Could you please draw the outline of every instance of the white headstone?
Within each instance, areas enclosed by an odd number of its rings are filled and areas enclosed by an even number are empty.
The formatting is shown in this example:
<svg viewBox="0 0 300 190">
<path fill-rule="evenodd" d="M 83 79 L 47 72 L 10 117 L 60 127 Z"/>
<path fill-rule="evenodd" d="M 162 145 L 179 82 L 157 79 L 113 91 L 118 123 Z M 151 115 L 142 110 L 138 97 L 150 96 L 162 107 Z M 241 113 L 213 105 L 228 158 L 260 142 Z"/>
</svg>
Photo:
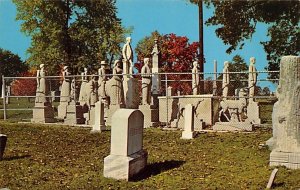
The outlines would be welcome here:
<svg viewBox="0 0 300 190">
<path fill-rule="evenodd" d="M 185 106 L 184 115 L 184 132 L 183 130 L 181 139 L 193 139 L 195 134 L 194 129 L 194 106 L 192 104 L 188 104 Z"/>
</svg>

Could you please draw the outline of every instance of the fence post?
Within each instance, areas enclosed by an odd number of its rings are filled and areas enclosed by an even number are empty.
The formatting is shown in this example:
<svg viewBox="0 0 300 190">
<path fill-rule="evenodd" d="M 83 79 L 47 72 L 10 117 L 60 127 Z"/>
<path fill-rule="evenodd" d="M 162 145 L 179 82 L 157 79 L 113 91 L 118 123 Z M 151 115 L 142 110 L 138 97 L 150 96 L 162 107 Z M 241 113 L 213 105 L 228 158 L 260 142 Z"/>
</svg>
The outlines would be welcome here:
<svg viewBox="0 0 300 190">
<path fill-rule="evenodd" d="M 7 119 L 6 116 L 6 94 L 5 90 L 6 92 L 6 87 L 5 82 L 4 75 L 2 75 L 2 89 L 3 103 L 3 119 L 6 120 Z"/>
<path fill-rule="evenodd" d="M 165 86 L 166 100 L 166 112 L 167 116 L 166 117 L 166 127 L 169 127 L 168 112 L 168 108 L 169 110 L 168 105 L 168 98 L 169 94 L 168 94 L 167 79 L 167 73 L 165 73 Z"/>
</svg>

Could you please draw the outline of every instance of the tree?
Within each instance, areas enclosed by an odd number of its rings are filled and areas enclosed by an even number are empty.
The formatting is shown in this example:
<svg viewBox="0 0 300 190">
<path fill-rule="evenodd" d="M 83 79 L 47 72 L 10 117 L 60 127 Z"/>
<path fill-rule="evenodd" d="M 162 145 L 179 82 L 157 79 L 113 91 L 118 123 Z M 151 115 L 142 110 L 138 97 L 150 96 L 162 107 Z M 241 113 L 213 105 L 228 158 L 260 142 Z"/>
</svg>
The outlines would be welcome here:
<svg viewBox="0 0 300 190">
<path fill-rule="evenodd" d="M 28 68 L 28 67 L 21 59 L 18 55 L 12 53 L 11 51 L 0 48 L 0 75 L 5 75 L 3 76 L 10 77 L 17 76 L 22 72 L 26 71 Z"/>
<path fill-rule="evenodd" d="M 224 1 L 212 1 L 211 4 L 215 7 L 214 15 L 206 21 L 206 25 L 214 25 L 219 27 L 215 31 L 218 37 L 222 39 L 225 44 L 230 46 L 229 47 L 226 52 L 229 53 L 238 48 L 242 49 L 245 43 L 245 40 L 250 39 L 256 30 L 256 24 L 260 22 L 265 23 L 269 25 L 267 36 L 269 36 L 270 40 L 265 42 L 261 42 L 267 54 L 268 65 L 267 69 L 271 71 L 279 70 L 279 59 L 284 55 L 299 55 L 300 51 L 300 10 L 300 1 Z M 270 73 L 269 78 L 278 77 L 278 74 Z M 196 1 L 198 0 L 191 0 Z"/>
<path fill-rule="evenodd" d="M 18 79 L 13 81 L 11 86 L 12 94 L 16 96 L 34 96 L 36 92 L 36 85 L 37 87 L 36 79 Z M 28 71 L 24 72 L 19 75 L 22 77 L 35 77 L 36 75 L 37 70 L 33 68 Z M 27 90 L 24 90 L 25 89 Z"/>
<path fill-rule="evenodd" d="M 161 59 L 161 66 L 162 72 L 174 73 L 191 72 L 192 68 L 192 62 L 198 59 L 198 53 L 197 49 L 198 47 L 198 42 L 189 43 L 189 39 L 184 36 L 178 36 L 174 34 L 170 34 L 162 35 L 156 31 L 151 34 L 151 36 L 147 36 L 143 39 L 139 41 L 135 50 L 137 54 L 138 58 L 137 63 L 135 63 L 135 68 L 140 68 L 143 63 L 143 57 L 151 57 L 151 53 L 154 43 L 154 39 L 158 39 L 160 43 Z M 184 82 L 180 80 L 191 80 L 191 75 L 181 75 L 175 74 L 173 75 L 168 75 L 168 80 L 172 80 L 173 82 L 168 83 L 168 85 L 180 91 L 184 94 L 191 94 L 191 82 Z M 164 75 L 162 75 L 162 79 L 164 80 Z"/>
<path fill-rule="evenodd" d="M 111 60 L 121 53 L 120 44 L 125 39 L 125 35 L 128 31 L 121 26 L 121 21 L 116 15 L 116 8 L 114 0 L 110 1 L 106 0 L 101 1 L 81 0 L 58 0 L 54 1 L 34 0 L 13 0 L 17 7 L 18 12 L 17 20 L 23 20 L 21 31 L 31 37 L 32 41 L 31 46 L 28 50 L 30 55 L 28 63 L 38 65 L 44 63 L 50 74 L 58 74 L 60 65 L 67 65 L 74 69 L 75 72 L 82 67 L 90 65 L 95 66 L 97 61 L 102 60 Z"/>
</svg>

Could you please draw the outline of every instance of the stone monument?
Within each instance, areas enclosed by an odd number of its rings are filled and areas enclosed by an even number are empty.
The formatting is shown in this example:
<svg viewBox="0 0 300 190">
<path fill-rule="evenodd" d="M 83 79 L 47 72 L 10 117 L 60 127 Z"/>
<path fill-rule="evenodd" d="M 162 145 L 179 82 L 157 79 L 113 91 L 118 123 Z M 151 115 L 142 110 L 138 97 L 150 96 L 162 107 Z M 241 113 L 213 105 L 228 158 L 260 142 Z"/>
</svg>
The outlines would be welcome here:
<svg viewBox="0 0 300 190">
<path fill-rule="evenodd" d="M 123 72 L 124 74 L 131 75 L 133 71 L 133 52 L 130 42 L 131 44 L 131 37 L 127 37 L 126 39 L 126 43 L 124 45 L 122 50 L 123 62 Z"/>
<path fill-rule="evenodd" d="M 184 132 L 183 130 L 181 139 L 193 139 L 195 135 L 194 128 L 194 106 L 191 104 L 187 104 L 186 106 L 185 104 L 184 115 Z"/>
<path fill-rule="evenodd" d="M 106 71 L 107 63 L 105 61 L 101 61 L 100 68 L 98 70 L 99 79 L 98 80 L 98 92 L 99 100 L 103 100 L 104 99 L 105 101 L 106 97 L 106 94 L 105 87 L 107 79 Z"/>
<path fill-rule="evenodd" d="M 41 64 L 39 70 L 37 70 L 37 86 L 36 93 L 35 106 L 33 109 L 33 117 L 31 121 L 37 123 L 51 123 L 55 122 L 54 117 L 54 111 L 48 97 L 46 96 L 50 95 L 47 93 L 49 92 L 47 83 L 45 77 L 44 64 Z"/>
<path fill-rule="evenodd" d="M 300 167 L 300 101 L 300 56 L 285 56 L 281 58 L 280 67 L 280 78 L 279 85 L 277 91 L 278 102 L 276 104 L 273 109 L 273 119 L 272 117 L 274 139 L 273 140 L 273 149 L 270 155 L 270 166 L 276 166 L 281 165 L 291 169 L 299 169 Z"/>
<path fill-rule="evenodd" d="M 96 101 L 94 115 L 94 123 L 92 128 L 91 133 L 95 133 L 104 131 L 106 129 L 104 117 L 104 105 L 100 99 L 97 103 Z"/>
<path fill-rule="evenodd" d="M 159 105 L 158 95 L 160 95 L 161 82 L 160 71 L 160 53 L 158 45 L 158 41 L 156 38 L 154 41 L 154 46 L 152 50 L 152 85 L 151 89 L 152 95 L 152 105 L 156 108 L 158 109 Z M 157 120 L 159 120 L 159 115 L 157 115 Z"/>
<path fill-rule="evenodd" d="M 153 104 L 150 103 L 152 103 L 151 98 L 151 74 L 151 70 L 149 66 L 149 58 L 145 58 L 144 61 L 144 66 L 143 66 L 141 71 L 142 81 L 142 105 L 139 106 L 139 110 L 144 114 L 144 126 L 145 128 L 153 126 L 157 126 L 159 122 L 159 112 L 157 108 L 158 107 Z"/>
<path fill-rule="evenodd" d="M 88 69 L 86 68 L 84 68 L 84 72 L 81 73 L 81 77 L 82 81 L 80 89 L 79 99 L 80 105 L 84 106 L 82 105 L 86 104 L 87 100 L 87 97 L 86 86 L 88 82 Z"/>
<path fill-rule="evenodd" d="M 86 104 L 88 108 L 88 112 L 84 114 L 86 119 L 86 124 L 91 125 L 95 124 L 94 123 L 95 105 L 98 100 L 97 89 L 97 82 L 94 75 L 93 77 L 92 75 L 92 79 L 87 83 L 86 88 L 87 96 L 87 100 Z"/>
<path fill-rule="evenodd" d="M 199 81 L 198 66 L 198 62 L 196 61 L 193 62 L 192 77 L 192 85 L 193 95 L 198 95 L 199 91 Z"/>
<path fill-rule="evenodd" d="M 111 148 L 110 155 L 104 158 L 104 177 L 113 178 L 119 180 L 129 180 L 135 175 L 144 169 L 147 163 L 147 152 L 143 148 L 143 130 L 144 118 L 143 114 L 139 110 L 129 109 L 118 109 L 114 114 L 112 118 L 111 139 Z"/>
<path fill-rule="evenodd" d="M 229 63 L 230 62 L 226 61 L 224 63 L 223 73 L 222 88 L 222 97 L 226 99 L 227 99 L 229 86 L 230 81 L 229 72 Z"/>
<path fill-rule="evenodd" d="M 60 104 L 58 107 L 58 118 L 61 119 L 65 119 L 66 115 L 66 112 L 67 106 L 71 100 L 71 95 L 70 97 L 71 89 L 71 79 L 69 76 L 70 74 L 68 70 L 68 66 L 65 66 L 64 65 L 62 74 L 63 80 L 61 88 L 60 99 Z"/>
<path fill-rule="evenodd" d="M 255 90 L 257 79 L 257 71 L 255 65 L 255 61 L 256 61 L 254 57 L 252 57 L 250 58 L 249 73 L 248 81 L 249 95 L 249 101 L 253 101 L 255 99 L 253 98 L 255 95 Z"/>
</svg>

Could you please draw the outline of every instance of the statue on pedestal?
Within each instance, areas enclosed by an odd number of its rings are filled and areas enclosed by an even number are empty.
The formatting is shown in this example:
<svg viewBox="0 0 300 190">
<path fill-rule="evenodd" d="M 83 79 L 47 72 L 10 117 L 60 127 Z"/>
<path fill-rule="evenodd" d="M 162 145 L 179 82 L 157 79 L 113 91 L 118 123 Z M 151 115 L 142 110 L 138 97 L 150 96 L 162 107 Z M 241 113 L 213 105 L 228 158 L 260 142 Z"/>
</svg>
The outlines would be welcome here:
<svg viewBox="0 0 300 190">
<path fill-rule="evenodd" d="M 130 42 L 131 44 L 131 37 L 127 37 L 126 39 L 126 43 L 124 45 L 122 50 L 123 62 L 123 70 L 124 74 L 128 74 L 132 75 L 133 73 L 133 53 L 132 48 Z"/>
<path fill-rule="evenodd" d="M 82 81 L 80 89 L 79 100 L 79 101 L 81 105 L 85 104 L 87 101 L 87 92 L 84 90 L 86 90 L 86 86 L 88 83 L 88 69 L 86 68 L 84 68 L 84 72 L 81 73 L 81 77 Z"/>
<path fill-rule="evenodd" d="M 222 97 L 226 99 L 228 95 L 229 83 L 230 83 L 229 70 L 229 63 L 230 62 L 226 61 L 224 63 L 223 73 L 222 88 Z"/>
<path fill-rule="evenodd" d="M 98 80 L 98 92 L 99 100 L 104 99 L 105 99 L 106 95 L 105 86 L 107 80 L 106 71 L 107 63 L 105 61 L 101 61 L 101 66 L 98 70 L 99 79 Z"/>
<path fill-rule="evenodd" d="M 70 76 L 69 78 L 70 72 L 68 70 L 68 66 L 65 66 L 64 65 L 62 74 L 63 78 L 63 82 L 61 87 L 60 102 L 61 103 L 66 103 L 70 102 L 71 98 L 70 100 L 71 85 L 71 81 Z"/>
<path fill-rule="evenodd" d="M 198 66 L 198 62 L 196 61 L 193 62 L 192 77 L 192 85 L 193 95 L 198 95 L 199 85 L 199 81 Z"/>
<path fill-rule="evenodd" d="M 116 105 L 123 104 L 123 100 L 124 100 L 123 94 L 122 73 L 123 71 L 120 66 L 121 62 L 118 60 L 117 59 L 114 63 L 113 73 L 113 77 L 112 79 L 114 80 L 113 87 L 113 93 L 110 97 L 110 104 L 112 105 Z"/>
<path fill-rule="evenodd" d="M 256 61 L 254 57 L 252 57 L 250 58 L 249 73 L 248 83 L 249 93 L 249 101 L 253 101 L 253 97 L 255 96 L 255 88 L 257 80 L 257 71 L 255 67 L 255 61 Z"/>
<path fill-rule="evenodd" d="M 36 96 L 35 103 L 43 103 L 48 102 L 48 98 L 46 98 L 48 91 L 47 89 L 45 77 L 44 64 L 41 64 L 39 70 L 37 70 L 37 83 Z"/>
<path fill-rule="evenodd" d="M 151 99 L 151 70 L 149 66 L 149 58 L 144 58 L 144 65 L 141 70 L 142 82 L 142 104 L 145 105 L 150 105 Z"/>
</svg>

